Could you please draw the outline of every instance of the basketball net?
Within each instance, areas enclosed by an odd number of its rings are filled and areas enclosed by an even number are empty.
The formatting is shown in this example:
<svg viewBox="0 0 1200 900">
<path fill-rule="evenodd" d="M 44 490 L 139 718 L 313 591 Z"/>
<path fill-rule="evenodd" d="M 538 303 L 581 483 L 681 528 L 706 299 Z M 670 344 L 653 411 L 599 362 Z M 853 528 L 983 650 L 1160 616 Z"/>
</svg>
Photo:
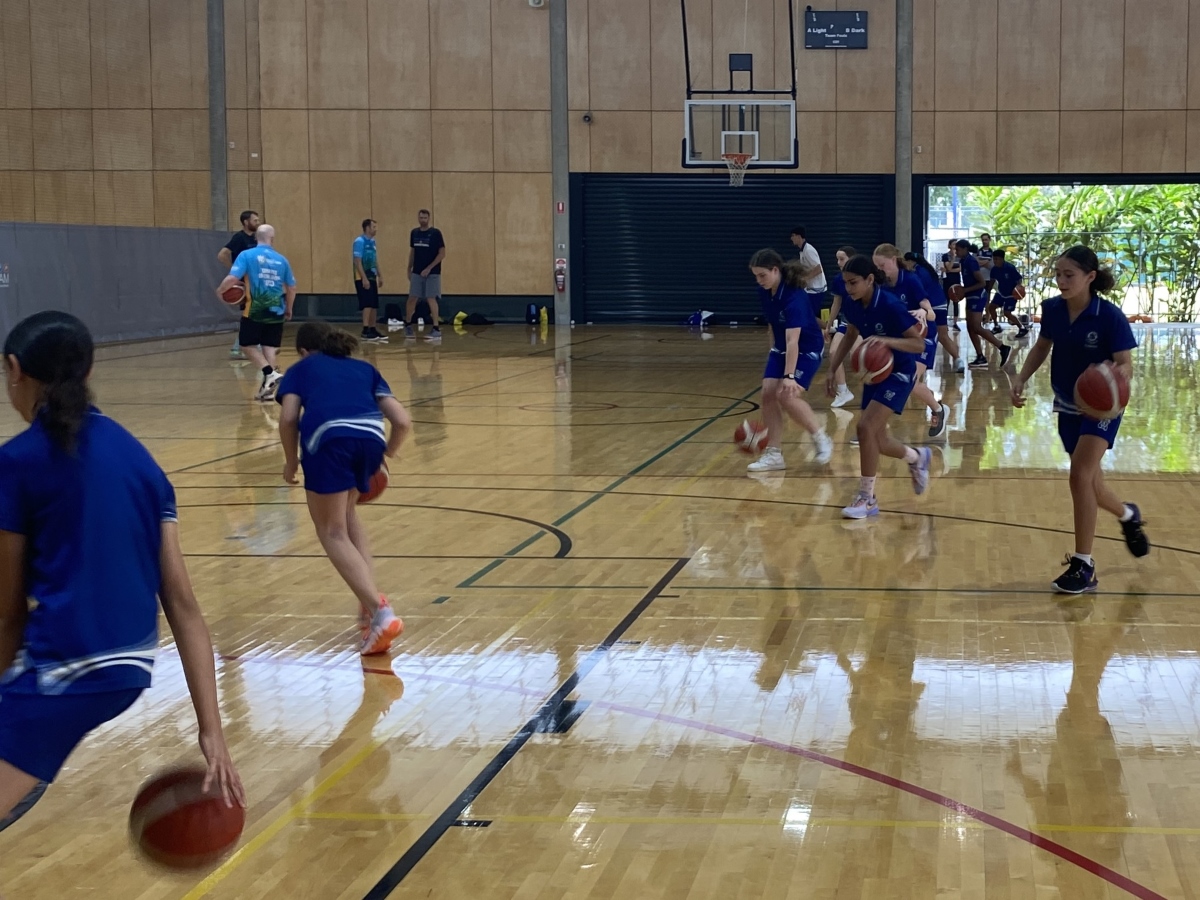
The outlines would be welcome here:
<svg viewBox="0 0 1200 900">
<path fill-rule="evenodd" d="M 752 154 L 742 153 L 723 153 L 722 158 L 725 162 L 728 168 L 730 177 L 729 184 L 732 186 L 742 186 L 748 164 L 752 158 Z"/>
</svg>

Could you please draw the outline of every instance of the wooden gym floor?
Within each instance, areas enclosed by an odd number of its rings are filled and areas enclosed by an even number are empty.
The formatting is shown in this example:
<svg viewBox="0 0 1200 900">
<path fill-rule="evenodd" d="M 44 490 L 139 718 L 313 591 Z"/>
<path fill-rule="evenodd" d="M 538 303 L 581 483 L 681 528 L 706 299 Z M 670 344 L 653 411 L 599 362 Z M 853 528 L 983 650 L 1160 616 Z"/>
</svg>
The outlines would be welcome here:
<svg viewBox="0 0 1200 900">
<path fill-rule="evenodd" d="M 830 413 L 823 397 L 816 403 L 838 445 L 832 465 L 816 468 L 807 437 L 789 428 L 786 475 L 750 479 L 728 439 L 737 421 L 754 414 L 766 340 L 758 329 L 720 330 L 708 341 L 680 330 L 578 328 L 563 347 L 514 327 L 446 337 L 441 349 L 400 341 L 366 350 L 417 420 L 388 494 L 365 511 L 382 583 L 408 627 L 391 656 L 362 663 L 353 650 L 355 605 L 314 540 L 301 489 L 281 484 L 275 405 L 251 402 L 257 373 L 226 360 L 226 336 L 104 348 L 94 378 L 100 406 L 143 438 L 177 485 L 188 562 L 220 654 L 219 681 L 230 740 L 251 799 L 241 851 L 205 879 L 163 877 L 136 860 L 124 834 L 126 808 L 141 781 L 163 766 L 196 759 L 193 716 L 171 644 L 164 645 L 153 686 L 132 711 L 86 740 L 40 805 L 0 838 L 0 889 L 6 898 L 343 898 L 630 899 L 1200 897 L 1200 525 L 1197 330 L 1142 329 L 1133 403 L 1107 471 L 1120 494 L 1143 505 L 1155 551 L 1143 561 L 1128 556 L 1115 521 L 1100 520 L 1099 595 L 1058 601 L 1047 589 L 1072 541 L 1069 493 L 1044 373 L 1035 378 L 1031 408 L 1013 411 L 998 371 L 932 377 L 952 408 L 950 437 L 936 445 L 930 493 L 915 499 L 902 464 L 884 461 L 879 520 L 848 524 L 837 515 L 858 483 L 852 412 Z M 903 439 L 923 441 L 924 414 L 913 408 L 893 426 Z M 20 428 L 7 410 L 0 434 Z"/>
</svg>

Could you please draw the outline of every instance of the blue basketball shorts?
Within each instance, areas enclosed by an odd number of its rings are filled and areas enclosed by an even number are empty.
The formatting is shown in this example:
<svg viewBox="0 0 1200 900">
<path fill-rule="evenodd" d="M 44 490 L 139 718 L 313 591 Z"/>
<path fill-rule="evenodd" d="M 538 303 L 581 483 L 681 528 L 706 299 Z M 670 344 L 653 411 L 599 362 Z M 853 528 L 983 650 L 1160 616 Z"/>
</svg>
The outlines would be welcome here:
<svg viewBox="0 0 1200 900">
<path fill-rule="evenodd" d="M 966 297 L 966 311 L 973 313 L 985 313 L 988 301 L 987 293 L 971 294 Z"/>
<path fill-rule="evenodd" d="M 1074 453 L 1082 436 L 1092 435 L 1106 439 L 1109 450 L 1113 447 L 1119 430 L 1121 418 L 1102 421 L 1097 421 L 1081 415 L 1059 412 L 1058 417 L 1058 431 L 1065 451 L 1070 455 Z"/>
<path fill-rule="evenodd" d="M 821 353 L 804 353 L 798 353 L 795 375 L 797 383 L 807 391 L 821 363 Z M 786 353 L 772 349 L 769 354 L 763 374 L 763 379 L 782 379 L 785 373 Z"/>
<path fill-rule="evenodd" d="M 302 459 L 305 490 L 322 495 L 339 493 L 355 489 L 360 493 L 366 493 L 369 489 L 370 480 L 379 470 L 383 461 L 385 445 L 375 438 L 334 437 L 321 441 L 316 452 L 305 454 Z"/>
<path fill-rule="evenodd" d="M 948 308 L 945 306 L 934 308 L 935 317 L 934 326 L 935 328 L 948 327 L 949 323 L 948 318 Z"/>
<path fill-rule="evenodd" d="M 910 374 L 900 374 L 894 373 L 881 383 L 874 385 L 863 385 L 863 392 L 861 408 L 865 410 L 872 402 L 878 402 L 886 406 L 898 415 L 902 413 L 914 386 L 914 376 Z"/>
</svg>

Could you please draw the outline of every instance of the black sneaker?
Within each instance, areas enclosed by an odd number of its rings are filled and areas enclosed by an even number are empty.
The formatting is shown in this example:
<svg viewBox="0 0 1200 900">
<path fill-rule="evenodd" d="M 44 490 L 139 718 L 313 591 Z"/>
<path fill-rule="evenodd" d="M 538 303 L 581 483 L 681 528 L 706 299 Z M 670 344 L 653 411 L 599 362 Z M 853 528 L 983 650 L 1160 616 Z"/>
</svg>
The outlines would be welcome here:
<svg viewBox="0 0 1200 900">
<path fill-rule="evenodd" d="M 1068 556 L 1065 561 L 1068 566 L 1068 570 L 1052 583 L 1053 590 L 1057 593 L 1070 594 L 1076 595 L 1089 592 L 1094 592 L 1099 585 L 1095 575 L 1095 567 L 1075 556 Z"/>
<path fill-rule="evenodd" d="M 1026 337 L 1030 332 L 1029 328 L 1023 326 L 1017 331 L 1016 338 L 1018 339 Z"/>
<path fill-rule="evenodd" d="M 953 322 L 951 325 L 952 329 L 956 332 L 961 332 L 960 326 L 957 322 Z"/>
<path fill-rule="evenodd" d="M 932 415 L 930 427 L 928 433 L 929 438 L 933 439 L 940 438 L 946 431 L 948 424 L 948 408 L 945 404 L 941 404 L 940 410 Z"/>
<path fill-rule="evenodd" d="M 992 326 L 991 330 L 993 334 L 999 335 L 1003 331 L 1002 326 L 998 324 Z"/>
<path fill-rule="evenodd" d="M 1000 367 L 1004 368 L 1006 365 L 1012 352 L 1012 348 L 1006 345 L 999 348 L 1000 360 Z"/>
<path fill-rule="evenodd" d="M 1143 528 L 1144 523 L 1139 508 L 1134 504 L 1127 504 L 1133 511 L 1133 516 L 1130 520 L 1120 523 L 1126 544 L 1132 555 L 1139 558 L 1147 555 L 1150 550 L 1150 544 Z"/>
<path fill-rule="evenodd" d="M 977 356 L 974 360 L 969 363 L 967 367 L 974 369 L 983 368 L 987 368 L 989 364 L 985 356 Z"/>
<path fill-rule="evenodd" d="M 410 324 L 405 324 L 405 336 L 407 340 L 415 340 L 415 332 L 413 326 Z"/>
</svg>

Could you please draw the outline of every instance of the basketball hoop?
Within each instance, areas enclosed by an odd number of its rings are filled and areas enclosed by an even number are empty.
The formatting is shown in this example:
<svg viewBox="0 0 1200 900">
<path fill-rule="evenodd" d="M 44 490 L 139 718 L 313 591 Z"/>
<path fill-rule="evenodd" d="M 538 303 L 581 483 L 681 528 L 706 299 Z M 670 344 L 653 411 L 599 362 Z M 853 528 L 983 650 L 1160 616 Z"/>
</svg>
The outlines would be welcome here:
<svg viewBox="0 0 1200 900">
<path fill-rule="evenodd" d="M 732 186 L 741 186 L 749 163 L 752 158 L 752 154 L 744 153 L 723 153 L 722 158 L 725 162 L 728 168 L 730 177 L 729 184 Z"/>
</svg>

